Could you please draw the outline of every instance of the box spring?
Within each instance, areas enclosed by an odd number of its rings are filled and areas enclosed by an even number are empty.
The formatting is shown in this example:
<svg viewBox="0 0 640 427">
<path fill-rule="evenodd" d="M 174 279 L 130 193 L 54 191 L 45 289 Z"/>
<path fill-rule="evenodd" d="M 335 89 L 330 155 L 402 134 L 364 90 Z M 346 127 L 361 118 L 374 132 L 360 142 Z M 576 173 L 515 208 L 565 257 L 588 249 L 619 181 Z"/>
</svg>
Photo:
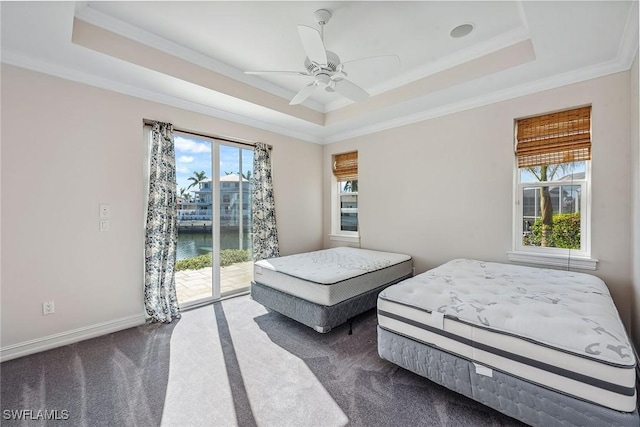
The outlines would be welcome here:
<svg viewBox="0 0 640 427">
<path fill-rule="evenodd" d="M 476 367 L 473 362 L 385 329 L 378 325 L 378 350 L 380 357 L 452 390 L 532 426 L 559 427 L 601 427 L 605 426 L 636 427 L 640 424 L 640 418 L 637 410 L 630 412 L 620 412 L 557 392 L 494 369 L 491 377 L 476 373 Z"/>
</svg>

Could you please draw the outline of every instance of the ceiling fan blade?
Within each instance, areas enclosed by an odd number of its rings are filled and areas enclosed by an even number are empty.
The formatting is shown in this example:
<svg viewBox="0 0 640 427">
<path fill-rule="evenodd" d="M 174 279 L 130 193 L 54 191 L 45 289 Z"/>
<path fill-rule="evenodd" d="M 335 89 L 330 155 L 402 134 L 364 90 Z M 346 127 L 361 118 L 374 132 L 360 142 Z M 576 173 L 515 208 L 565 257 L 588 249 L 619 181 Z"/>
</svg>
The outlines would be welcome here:
<svg viewBox="0 0 640 427">
<path fill-rule="evenodd" d="M 309 73 L 301 71 L 245 71 L 244 73 L 248 75 L 287 75 L 308 76 L 306 77 L 313 75 Z"/>
<path fill-rule="evenodd" d="M 396 55 L 381 55 L 376 56 L 361 58 L 344 62 L 338 67 L 338 71 L 344 71 L 348 76 L 348 78 L 366 87 L 370 87 L 394 76 L 399 72 L 400 66 L 400 58 Z"/>
<path fill-rule="evenodd" d="M 360 58 L 343 62 L 341 66 L 350 68 L 355 67 L 380 68 L 389 69 L 395 71 L 400 68 L 401 64 L 400 56 L 393 54 L 389 55 L 382 55 Z"/>
<path fill-rule="evenodd" d="M 298 25 L 299 34 L 304 49 L 307 56 L 311 61 L 321 65 L 327 65 L 327 59 L 326 50 L 320 34 L 316 29 L 303 25 Z"/>
<path fill-rule="evenodd" d="M 335 85 L 334 89 L 339 93 L 344 96 L 356 102 L 363 101 L 369 97 L 369 94 L 363 89 L 350 81 L 345 79 L 340 79 L 342 80 L 335 81 Z"/>
<path fill-rule="evenodd" d="M 315 89 L 316 87 L 316 83 L 315 81 L 310 84 L 306 86 L 296 94 L 292 100 L 290 101 L 289 105 L 296 105 L 301 103 L 308 98 Z"/>
</svg>

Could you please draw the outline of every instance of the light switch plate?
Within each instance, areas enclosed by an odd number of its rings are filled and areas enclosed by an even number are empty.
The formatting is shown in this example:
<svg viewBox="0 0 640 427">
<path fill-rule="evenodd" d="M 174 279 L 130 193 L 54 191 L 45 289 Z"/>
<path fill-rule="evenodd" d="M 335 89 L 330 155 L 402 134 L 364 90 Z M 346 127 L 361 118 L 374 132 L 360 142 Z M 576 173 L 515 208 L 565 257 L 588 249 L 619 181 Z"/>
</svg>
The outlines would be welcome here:
<svg viewBox="0 0 640 427">
<path fill-rule="evenodd" d="M 100 231 L 103 232 L 109 231 L 109 227 L 110 225 L 108 220 L 101 220 L 100 223 Z"/>
</svg>

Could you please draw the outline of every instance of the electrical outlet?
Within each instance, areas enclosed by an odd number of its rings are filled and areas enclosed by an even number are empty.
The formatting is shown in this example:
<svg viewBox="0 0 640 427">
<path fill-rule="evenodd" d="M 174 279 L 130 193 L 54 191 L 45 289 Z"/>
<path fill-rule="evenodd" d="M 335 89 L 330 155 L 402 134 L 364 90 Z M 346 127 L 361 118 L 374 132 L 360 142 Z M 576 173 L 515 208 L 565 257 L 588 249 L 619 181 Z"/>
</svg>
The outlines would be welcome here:
<svg viewBox="0 0 640 427">
<path fill-rule="evenodd" d="M 43 315 L 53 314 L 55 310 L 54 307 L 54 301 L 46 301 L 48 302 L 43 302 Z"/>
<path fill-rule="evenodd" d="M 102 218 L 109 218 L 111 215 L 111 205 L 109 204 L 100 204 L 99 207 L 99 217 Z"/>
</svg>

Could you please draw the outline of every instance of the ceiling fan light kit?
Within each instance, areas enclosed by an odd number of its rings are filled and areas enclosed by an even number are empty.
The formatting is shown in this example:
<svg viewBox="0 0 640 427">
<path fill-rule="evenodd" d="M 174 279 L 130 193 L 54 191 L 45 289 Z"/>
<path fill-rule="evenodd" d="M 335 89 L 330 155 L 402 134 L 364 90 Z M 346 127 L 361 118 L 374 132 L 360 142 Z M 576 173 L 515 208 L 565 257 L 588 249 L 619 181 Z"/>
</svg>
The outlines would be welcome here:
<svg viewBox="0 0 640 427">
<path fill-rule="evenodd" d="M 336 92 L 353 101 L 358 102 L 368 99 L 369 95 L 364 89 L 347 79 L 348 75 L 344 70 L 344 65 L 337 54 L 326 49 L 323 38 L 324 34 L 324 25 L 328 23 L 332 16 L 330 10 L 320 9 L 313 14 L 316 21 L 320 27 L 320 31 L 305 25 L 298 25 L 299 36 L 306 55 L 304 62 L 305 71 L 246 71 L 245 74 L 260 75 L 276 74 L 289 75 L 299 75 L 313 77 L 314 81 L 301 89 L 288 104 L 293 105 L 301 104 L 314 92 L 317 87 L 323 88 L 326 92 Z M 399 67 L 400 63 L 398 55 L 381 55 L 348 61 L 349 64 L 358 61 L 374 60 L 378 67 L 382 59 L 387 61 L 389 66 Z"/>
</svg>

